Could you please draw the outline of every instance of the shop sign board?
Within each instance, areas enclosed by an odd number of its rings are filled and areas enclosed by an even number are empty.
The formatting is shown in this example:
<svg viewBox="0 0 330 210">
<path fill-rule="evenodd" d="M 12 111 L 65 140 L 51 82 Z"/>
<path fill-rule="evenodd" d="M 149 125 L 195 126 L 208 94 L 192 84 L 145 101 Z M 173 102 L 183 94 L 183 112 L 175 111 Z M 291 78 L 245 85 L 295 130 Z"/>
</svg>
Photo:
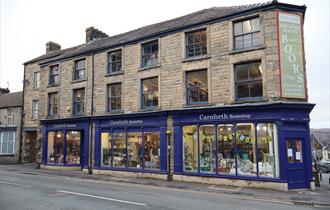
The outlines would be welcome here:
<svg viewBox="0 0 330 210">
<path fill-rule="evenodd" d="M 302 23 L 300 15 L 286 13 L 284 12 L 278 12 L 279 48 L 280 69 L 281 81 L 281 97 L 288 98 L 294 98 L 305 99 L 306 97 L 305 76 L 303 50 L 302 27 Z"/>
</svg>

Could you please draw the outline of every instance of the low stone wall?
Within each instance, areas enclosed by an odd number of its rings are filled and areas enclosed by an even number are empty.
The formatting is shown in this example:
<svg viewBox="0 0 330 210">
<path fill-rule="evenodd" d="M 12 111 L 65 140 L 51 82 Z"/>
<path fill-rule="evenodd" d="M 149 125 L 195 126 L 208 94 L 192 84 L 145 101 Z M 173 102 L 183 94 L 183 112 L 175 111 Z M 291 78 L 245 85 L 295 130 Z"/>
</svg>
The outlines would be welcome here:
<svg viewBox="0 0 330 210">
<path fill-rule="evenodd" d="M 264 189 L 269 189 L 283 191 L 288 191 L 288 184 L 286 183 L 271 182 L 261 181 L 244 180 L 236 179 L 219 178 L 205 177 L 189 176 L 181 175 L 177 175 L 173 174 L 173 180 L 176 181 L 187 182 L 191 182 L 208 184 L 217 185 L 227 186 L 244 187 L 248 187 Z"/>
<path fill-rule="evenodd" d="M 105 170 L 101 170 L 93 169 L 93 174 L 100 174 L 109 175 L 117 177 L 134 178 L 150 178 L 163 180 L 167 180 L 167 174 L 146 173 L 138 172 L 121 171 Z M 82 170 L 87 173 L 88 173 L 88 170 L 86 169 Z"/>
</svg>

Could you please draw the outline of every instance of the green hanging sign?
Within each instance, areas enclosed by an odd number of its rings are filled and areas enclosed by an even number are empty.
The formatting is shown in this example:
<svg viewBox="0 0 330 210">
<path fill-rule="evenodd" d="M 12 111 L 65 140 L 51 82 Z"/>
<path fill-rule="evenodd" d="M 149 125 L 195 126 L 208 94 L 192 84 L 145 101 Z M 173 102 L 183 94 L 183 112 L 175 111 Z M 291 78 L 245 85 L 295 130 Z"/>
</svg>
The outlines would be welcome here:
<svg viewBox="0 0 330 210">
<path fill-rule="evenodd" d="M 301 18 L 301 16 L 299 15 L 280 12 L 278 13 L 279 43 L 280 64 L 281 80 L 281 97 L 288 98 L 295 98 L 306 99 L 305 76 L 303 53 Z"/>
</svg>

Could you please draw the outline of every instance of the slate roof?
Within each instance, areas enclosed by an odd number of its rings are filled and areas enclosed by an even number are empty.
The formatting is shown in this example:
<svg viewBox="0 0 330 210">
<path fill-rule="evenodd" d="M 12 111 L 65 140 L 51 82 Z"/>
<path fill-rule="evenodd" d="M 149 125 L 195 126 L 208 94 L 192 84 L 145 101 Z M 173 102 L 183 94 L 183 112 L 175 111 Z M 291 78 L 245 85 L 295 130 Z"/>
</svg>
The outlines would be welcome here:
<svg viewBox="0 0 330 210">
<path fill-rule="evenodd" d="M 23 92 L 21 91 L 19 92 L 15 92 L 11 93 L 3 94 L 0 95 L 0 108 L 4 108 L 15 107 L 23 106 Z"/>
<path fill-rule="evenodd" d="M 219 21 L 231 18 L 241 13 L 246 13 L 259 10 L 268 9 L 276 6 L 289 7 L 299 11 L 305 12 L 306 7 L 280 3 L 275 0 L 269 2 L 239 6 L 225 7 L 214 7 L 195 12 L 190 14 L 169 20 L 139 28 L 128 32 L 113 36 L 96 40 L 91 42 L 67 49 L 61 50 L 48 55 L 46 54 L 32 60 L 26 62 L 25 64 L 31 63 L 42 60 L 41 64 L 73 57 L 80 55 L 103 50 L 122 45 L 137 42 L 146 39 L 159 36 L 179 30 L 185 29 L 214 21 Z"/>
<path fill-rule="evenodd" d="M 311 129 L 311 134 L 315 136 L 314 137 L 318 140 L 322 147 L 326 149 L 330 149 L 330 128 L 324 128 L 320 129 Z"/>
</svg>

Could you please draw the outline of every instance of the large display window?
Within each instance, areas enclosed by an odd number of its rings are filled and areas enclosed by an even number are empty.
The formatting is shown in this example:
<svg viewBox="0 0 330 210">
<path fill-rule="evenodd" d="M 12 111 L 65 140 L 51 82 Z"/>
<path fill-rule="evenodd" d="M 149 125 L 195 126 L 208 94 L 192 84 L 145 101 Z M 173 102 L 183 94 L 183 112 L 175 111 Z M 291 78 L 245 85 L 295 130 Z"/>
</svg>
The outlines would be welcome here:
<svg viewBox="0 0 330 210">
<path fill-rule="evenodd" d="M 121 130 L 105 131 L 101 132 L 101 166 L 104 167 L 122 168 L 139 169 L 160 170 L 161 166 L 160 131 L 147 129 L 144 131 L 137 129 L 132 130 Z"/>
<path fill-rule="evenodd" d="M 231 124 L 207 125 L 186 125 L 182 127 L 183 153 L 183 172 L 216 174 L 223 175 L 230 175 L 264 177 L 268 177 L 275 178 L 279 177 L 279 166 L 278 141 L 276 125 L 272 123 L 262 123 L 258 124 L 250 123 L 240 123 L 235 125 Z"/>
<path fill-rule="evenodd" d="M 223 174 L 235 174 L 236 172 L 235 157 L 235 144 L 234 140 L 235 136 L 234 131 L 234 126 L 230 124 L 225 124 L 223 125 L 218 125 L 217 130 L 218 128 L 218 173 Z"/>
<path fill-rule="evenodd" d="M 73 165 L 79 165 L 80 163 L 81 147 L 81 132 L 79 131 L 49 131 L 47 135 L 47 162 L 48 164 Z"/>
</svg>

